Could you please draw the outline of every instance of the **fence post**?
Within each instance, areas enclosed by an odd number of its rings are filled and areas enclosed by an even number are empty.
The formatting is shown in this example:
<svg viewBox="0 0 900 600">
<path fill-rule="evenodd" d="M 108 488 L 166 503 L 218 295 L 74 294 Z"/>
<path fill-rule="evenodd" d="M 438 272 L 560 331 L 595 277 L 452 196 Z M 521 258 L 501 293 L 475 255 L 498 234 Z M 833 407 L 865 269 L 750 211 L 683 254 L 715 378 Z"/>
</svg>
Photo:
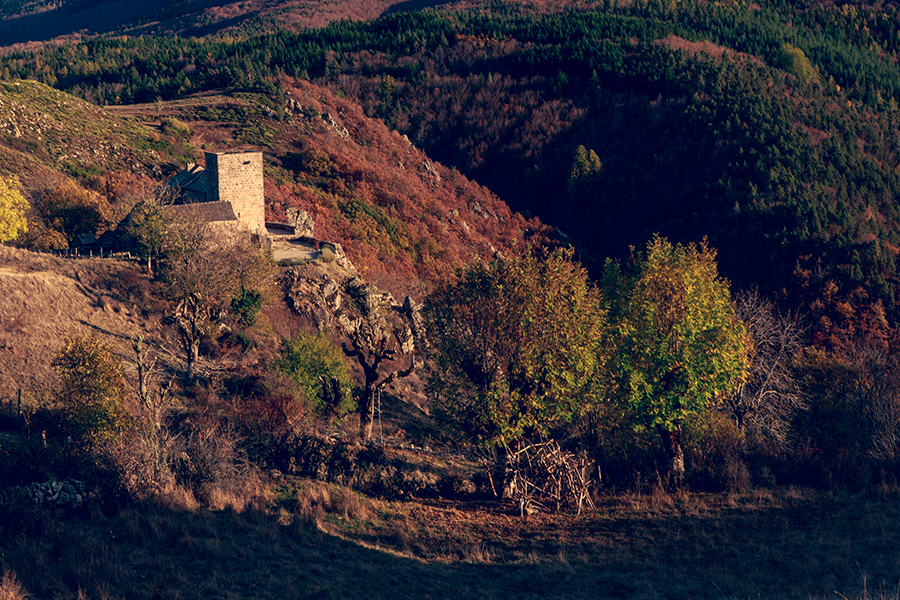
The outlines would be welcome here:
<svg viewBox="0 0 900 600">
<path fill-rule="evenodd" d="M 19 387 L 17 397 L 18 395 L 17 408 L 16 417 L 20 417 L 22 413 L 22 389 L 20 388 Z"/>
</svg>

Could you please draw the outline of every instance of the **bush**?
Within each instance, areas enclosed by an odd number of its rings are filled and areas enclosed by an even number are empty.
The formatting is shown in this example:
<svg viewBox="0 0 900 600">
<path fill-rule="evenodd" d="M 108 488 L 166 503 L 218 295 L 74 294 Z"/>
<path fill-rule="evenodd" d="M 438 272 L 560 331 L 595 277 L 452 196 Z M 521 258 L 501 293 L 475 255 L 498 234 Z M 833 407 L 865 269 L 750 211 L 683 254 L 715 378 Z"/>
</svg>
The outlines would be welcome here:
<svg viewBox="0 0 900 600">
<path fill-rule="evenodd" d="M 688 483 L 693 489 L 712 492 L 725 491 L 746 491 L 751 485 L 750 471 L 741 456 L 742 440 L 741 433 L 730 419 L 718 412 L 712 412 L 685 425 L 685 456 L 689 467 L 686 477 Z"/>
<path fill-rule="evenodd" d="M 120 359 L 110 351 L 108 347 L 93 336 L 77 336 L 66 341 L 63 348 L 51 362 L 59 374 L 62 383 L 57 393 L 57 399 L 63 408 L 64 430 L 78 444 L 89 447 L 106 446 L 113 442 L 120 433 L 129 427 L 130 419 L 124 405 L 123 373 Z"/>
<path fill-rule="evenodd" d="M 242 286 L 237 295 L 232 300 L 231 307 L 238 321 L 246 326 L 252 326 L 256 321 L 258 315 L 262 308 L 262 303 L 263 297 L 260 291 L 253 289 L 248 289 Z"/>
<path fill-rule="evenodd" d="M 310 408 L 319 414 L 328 418 L 343 416 L 353 410 L 352 381 L 348 365 L 341 349 L 325 334 L 299 333 L 286 343 L 281 358 L 275 362 L 276 369 L 288 376 L 298 383 L 306 397 L 313 404 Z"/>
<path fill-rule="evenodd" d="M 174 136 L 187 136 L 190 132 L 190 128 L 186 123 L 174 118 L 166 118 L 163 122 L 163 130 L 166 134 Z"/>
</svg>

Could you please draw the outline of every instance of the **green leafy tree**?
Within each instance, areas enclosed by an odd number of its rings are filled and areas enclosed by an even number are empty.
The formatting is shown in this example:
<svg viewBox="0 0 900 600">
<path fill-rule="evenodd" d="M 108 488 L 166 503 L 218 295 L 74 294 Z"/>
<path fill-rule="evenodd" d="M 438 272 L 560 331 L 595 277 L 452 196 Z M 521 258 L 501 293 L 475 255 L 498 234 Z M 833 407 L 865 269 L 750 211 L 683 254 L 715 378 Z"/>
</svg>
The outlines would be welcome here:
<svg viewBox="0 0 900 600">
<path fill-rule="evenodd" d="M 19 191 L 19 181 L 14 177 L 0 178 L 0 244 L 16 240 L 19 236 L 27 231 L 27 222 L 25 214 L 29 207 L 28 203 Z"/>
<path fill-rule="evenodd" d="M 275 363 L 275 367 L 298 383 L 313 406 L 316 412 L 330 419 L 336 416 L 342 416 L 354 410 L 352 391 L 353 386 L 348 365 L 341 349 L 325 334 L 298 333 L 286 343 L 282 355 Z"/>
<path fill-rule="evenodd" d="M 624 269 L 611 260 L 607 262 L 603 277 L 603 290 L 609 304 L 613 353 L 611 367 L 618 393 L 635 415 L 637 429 L 655 428 L 661 436 L 664 449 L 671 462 L 670 484 L 676 487 L 682 483 L 684 475 L 684 456 L 680 441 L 683 421 L 707 412 L 721 394 L 732 391 L 746 376 L 752 344 L 745 325 L 736 317 L 727 282 L 718 276 L 715 251 L 704 241 L 698 245 L 674 245 L 656 235 L 642 252 L 635 252 Z"/>
<path fill-rule="evenodd" d="M 148 273 L 154 273 L 152 266 L 154 260 L 158 262 L 166 240 L 166 232 L 169 226 L 170 218 L 163 205 L 154 201 L 146 201 L 136 205 L 128 218 L 126 224 L 126 231 L 135 241 L 140 255 L 147 260 Z"/>
<path fill-rule="evenodd" d="M 434 366 L 428 381 L 435 408 L 444 417 L 485 446 L 499 449 L 501 461 L 512 445 L 528 436 L 547 433 L 555 426 L 564 424 L 587 412 L 600 397 L 606 316 L 599 290 L 589 282 L 586 271 L 572 260 L 571 250 L 557 250 L 547 254 L 532 249 L 523 256 L 475 264 L 459 272 L 455 281 L 443 284 L 427 297 L 425 312 L 426 329 L 433 350 Z"/>
<path fill-rule="evenodd" d="M 60 378 L 61 383 L 56 396 L 63 406 L 68 432 L 76 442 L 91 447 L 103 446 L 112 442 L 118 434 L 128 427 L 130 420 L 124 404 L 124 384 L 121 360 L 108 347 L 93 336 L 77 336 L 67 340 L 52 362 Z"/>
</svg>

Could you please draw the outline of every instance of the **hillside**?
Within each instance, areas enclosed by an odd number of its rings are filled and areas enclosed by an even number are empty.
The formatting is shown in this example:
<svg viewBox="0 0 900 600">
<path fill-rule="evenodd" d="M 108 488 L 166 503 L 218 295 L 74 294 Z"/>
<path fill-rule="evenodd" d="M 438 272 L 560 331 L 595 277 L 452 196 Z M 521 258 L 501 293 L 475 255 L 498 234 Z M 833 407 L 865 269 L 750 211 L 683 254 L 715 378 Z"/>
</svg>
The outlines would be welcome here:
<svg viewBox="0 0 900 600">
<path fill-rule="evenodd" d="M 0 177 L 16 176 L 29 203 L 29 233 L 0 252 L 0 598 L 750 598 L 898 598 L 897 528 L 900 469 L 900 129 L 900 9 L 883 3 L 650 1 L 192 0 L 136 4 L 110 0 L 0 0 Z M 306 211 L 317 239 L 340 244 L 351 263 L 335 258 L 336 248 L 305 240 L 303 257 L 277 267 L 247 235 L 205 239 L 195 221 L 170 222 L 150 205 L 142 231 L 169 238 L 155 258 L 64 258 L 31 250 L 69 250 L 110 229 L 176 171 L 210 153 L 245 150 L 263 153 L 266 221 L 286 221 L 289 209 Z M 158 371 L 141 382 L 132 340 L 139 335 Z M 90 335 L 68 358 L 67 369 L 51 363 L 70 337 Z M 575 247 L 518 261 L 529 244 Z M 8 403 L 22 391 L 23 413 Z"/>
<path fill-rule="evenodd" d="M 151 131 L 136 124 L 116 118 L 104 109 L 75 97 L 50 89 L 33 81 L 0 81 L 0 150 L 3 159 L 1 168 L 4 175 L 17 174 L 24 180 L 49 168 L 69 176 L 86 176 L 129 169 L 136 175 L 148 175 L 161 172 L 164 164 L 170 172 L 174 162 L 183 160 L 176 149 Z"/>
<path fill-rule="evenodd" d="M 190 0 L 182 2 L 167 2 L 160 0 L 138 3 L 121 0 L 65 0 L 54 2 L 6 0 L 0 3 L 0 47 L 33 47 L 49 41 L 80 40 L 97 35 L 162 36 L 178 35 L 183 37 L 231 34 L 254 34 L 284 29 L 293 30 L 322 27 L 340 20 L 362 21 L 375 19 L 384 15 L 435 7 L 444 9 L 449 5 L 461 9 L 484 6 L 485 2 L 468 0 L 452 2 L 437 0 L 343 0 L 324 2 L 320 0 L 256 0 L 237 2 L 222 0 Z M 583 5 L 585 0 L 553 0 L 540 2 L 529 2 L 528 6 L 556 10 Z"/>
<path fill-rule="evenodd" d="M 142 333 L 157 348 L 163 344 L 161 325 L 162 314 L 155 313 L 146 302 L 142 277 L 135 266 L 114 261 L 69 260 L 0 246 L 0 285 L 4 291 L 0 298 L 0 399 L 16 398 L 19 390 L 23 390 L 23 401 L 26 406 L 33 406 L 49 397 L 55 385 L 55 373 L 49 364 L 68 336 L 90 333 L 97 335 L 113 348 L 116 353 L 124 357 L 131 353 L 129 339 Z"/>
<path fill-rule="evenodd" d="M 32 81 L 0 82 L 0 154 L 4 159 L 0 172 L 18 176 L 29 195 L 42 194 L 67 178 L 98 194 L 109 206 L 109 218 L 120 217 L 157 183 L 190 161 L 203 162 L 203 151 L 258 150 L 265 152 L 266 219 L 285 222 L 285 209 L 294 206 L 305 209 L 316 222 L 316 236 L 341 243 L 364 276 L 373 278 L 402 297 L 412 291 L 419 297 L 430 282 L 478 256 L 486 258 L 521 247 L 526 236 L 542 230 L 539 223 L 526 223 L 488 190 L 434 161 L 404 138 L 365 116 L 359 107 L 307 82 L 285 80 L 274 94 L 257 93 L 204 95 L 177 101 L 139 106 L 100 108 Z"/>
<path fill-rule="evenodd" d="M 596 273 L 607 257 L 621 257 L 656 233 L 684 242 L 707 238 L 718 249 L 721 269 L 740 289 L 758 287 L 790 308 L 811 313 L 815 338 L 831 349 L 846 350 L 860 333 L 887 340 L 898 317 L 896 270 L 900 144 L 895 125 L 900 86 L 896 9 L 888 7 L 766 3 L 745 6 L 687 2 L 672 6 L 645 4 L 577 6 L 577 10 L 558 11 L 565 3 L 528 6 L 505 2 L 466 12 L 470 4 L 443 4 L 438 11 L 392 12 L 373 22 L 342 21 L 314 30 L 265 29 L 232 37 L 92 39 L 83 43 L 9 54 L 9 76 L 36 78 L 94 102 L 116 104 L 149 103 L 223 91 L 263 93 L 275 111 L 279 93 L 303 80 L 326 88 L 407 137 L 432 158 L 489 188 L 517 212 L 536 216 L 564 231 Z M 840 302 L 852 306 L 853 315 L 835 309 Z M 833 283 L 840 293 L 825 293 Z"/>
<path fill-rule="evenodd" d="M 426 153 L 412 145 L 408 140 L 367 116 L 357 106 L 305 81 L 285 79 L 273 95 L 239 94 L 204 96 L 165 104 L 162 115 L 174 117 L 191 129 L 188 139 L 200 161 L 199 150 L 224 151 L 237 148 L 262 150 L 266 157 L 267 220 L 285 222 L 285 209 L 293 205 L 307 211 L 316 223 L 316 237 L 340 242 L 361 273 L 402 297 L 406 291 L 448 275 L 454 268 L 479 257 L 487 259 L 522 246 L 526 236 L 542 230 L 542 224 L 526 222 L 486 189 L 474 183 L 456 171 L 430 160 Z M 152 106 L 110 107 L 112 113 L 139 117 L 148 122 L 156 111 Z"/>
<path fill-rule="evenodd" d="M 11 0 L 0 4 L 0 46 L 32 44 L 58 39 L 78 39 L 100 34 L 131 35 L 167 35 L 198 36 L 237 30 L 258 30 L 266 28 L 281 28 L 318 27 L 339 19 L 370 19 L 378 17 L 397 1 L 379 0 L 357 2 L 347 1 L 324 3 L 306 0 L 256 0 L 252 2 L 230 2 L 219 0 L 176 2 L 157 1 L 137 3 L 120 0 L 75 0 L 60 2 L 26 2 Z"/>
</svg>

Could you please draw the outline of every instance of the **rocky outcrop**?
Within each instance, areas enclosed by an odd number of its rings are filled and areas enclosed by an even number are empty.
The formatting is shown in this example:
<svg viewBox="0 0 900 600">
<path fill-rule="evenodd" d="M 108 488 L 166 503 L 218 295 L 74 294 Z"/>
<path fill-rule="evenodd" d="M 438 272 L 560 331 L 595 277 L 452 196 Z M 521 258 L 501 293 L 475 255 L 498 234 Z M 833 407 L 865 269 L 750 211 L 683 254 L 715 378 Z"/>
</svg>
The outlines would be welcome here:
<svg viewBox="0 0 900 600">
<path fill-rule="evenodd" d="M 39 506 L 72 509 L 82 506 L 87 497 L 86 490 L 84 482 L 72 479 L 60 480 L 49 480 L 43 483 L 34 482 L 26 486 L 11 486 L 0 491 L 0 506 L 8 508 L 22 508 L 26 506 Z"/>
<path fill-rule="evenodd" d="M 286 271 L 283 280 L 287 304 L 294 312 L 312 321 L 319 330 L 331 328 L 348 335 L 355 334 L 364 323 L 373 326 L 387 327 L 387 323 L 380 323 L 390 314 L 402 315 L 406 324 L 401 352 L 406 353 L 413 352 L 413 339 L 421 339 L 424 333 L 421 313 L 421 305 L 408 296 L 401 305 L 391 294 L 365 281 L 351 271 L 334 272 L 324 269 L 317 269 L 306 266 L 297 266 Z"/>
<path fill-rule="evenodd" d="M 292 311 L 311 320 L 320 331 L 337 325 L 336 316 L 341 310 L 343 303 L 341 289 L 343 282 L 325 272 L 319 272 L 301 267 L 296 267 L 286 270 L 283 280 L 287 304 Z"/>
<path fill-rule="evenodd" d="M 314 229 L 315 223 L 311 216 L 305 211 L 295 207 L 288 207 L 286 213 L 288 223 L 294 227 L 294 235 L 305 237 L 314 238 Z"/>
</svg>

